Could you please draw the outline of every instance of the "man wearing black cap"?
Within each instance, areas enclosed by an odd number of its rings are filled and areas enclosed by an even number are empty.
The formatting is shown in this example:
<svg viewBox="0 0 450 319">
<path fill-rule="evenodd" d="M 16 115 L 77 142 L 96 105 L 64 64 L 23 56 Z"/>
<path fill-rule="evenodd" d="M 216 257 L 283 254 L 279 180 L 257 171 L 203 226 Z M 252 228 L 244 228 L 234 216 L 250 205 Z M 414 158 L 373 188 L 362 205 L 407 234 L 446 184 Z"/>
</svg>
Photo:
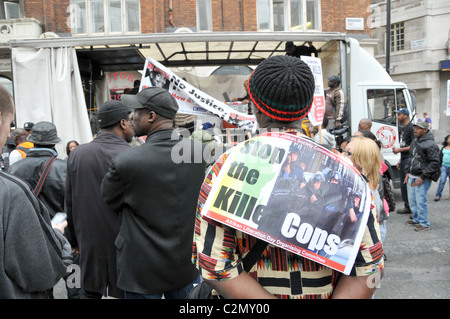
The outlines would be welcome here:
<svg viewBox="0 0 450 319">
<path fill-rule="evenodd" d="M 347 99 L 346 95 L 340 86 L 341 80 L 338 75 L 334 75 L 328 78 L 328 84 L 329 88 L 325 92 L 325 116 L 328 118 L 329 122 L 327 129 L 340 128 L 342 124 L 345 120 L 345 115 Z"/>
<path fill-rule="evenodd" d="M 404 203 L 404 209 L 398 209 L 396 213 L 403 214 L 411 214 L 411 210 L 409 206 L 408 194 L 407 191 L 407 186 L 404 182 L 406 175 L 406 168 L 408 164 L 410 152 L 410 145 L 414 137 L 414 129 L 412 124 L 409 118 L 409 112 L 407 108 L 402 108 L 395 111 L 399 124 L 401 124 L 399 127 L 399 148 L 393 147 L 393 153 L 396 154 L 400 153 L 400 159 L 396 167 L 400 170 L 401 191 L 402 199 Z"/>
<path fill-rule="evenodd" d="M 202 208 L 217 180 L 221 168 L 227 157 L 227 153 L 220 157 L 208 173 L 200 192 L 193 247 L 193 256 L 202 276 L 208 284 L 222 296 L 228 299 L 273 298 L 370 298 L 375 290 L 367 286 L 367 281 L 374 271 L 380 271 L 383 265 L 382 250 L 375 210 L 371 211 L 361 246 L 368 251 L 381 249 L 379 256 L 359 252 L 350 276 L 339 274 L 330 268 L 323 266 L 276 246 L 268 245 L 262 246 L 265 252 L 259 251 L 256 255 L 256 261 L 247 271 L 243 259 L 256 247 L 260 248 L 261 241 L 246 233 L 202 217 Z M 302 120 L 311 110 L 315 86 L 314 77 L 308 65 L 300 59 L 284 55 L 270 57 L 259 64 L 249 79 L 249 94 L 256 120 L 261 128 L 270 129 L 306 137 L 300 133 Z"/>
<path fill-rule="evenodd" d="M 100 184 L 113 158 L 118 154 L 130 148 L 129 143 L 132 139 L 134 132 L 130 122 L 132 110 L 119 101 L 109 101 L 101 105 L 97 116 L 99 124 L 101 130 L 96 138 L 89 143 L 80 145 L 73 149 L 67 162 L 66 195 L 66 209 L 68 216 L 69 228 L 75 235 L 71 242 L 73 248 L 79 251 L 80 257 L 82 299 L 101 298 L 102 296 L 123 297 L 123 292 L 117 288 L 116 253 L 114 242 L 119 230 L 119 219 L 103 201 L 100 191 Z"/>
<path fill-rule="evenodd" d="M 209 154 L 200 141 L 179 137 L 173 127 L 175 116 L 178 110 L 178 103 L 167 90 L 157 87 L 149 87 L 134 95 L 121 95 L 122 102 L 134 109 L 132 121 L 136 136 L 147 135 L 145 144 L 131 149 L 118 155 L 113 161 L 102 183 L 103 200 L 121 217 L 121 227 L 115 243 L 117 248 L 118 287 L 125 291 L 125 298 L 161 298 L 163 294 L 165 298 L 184 298 L 198 280 L 198 271 L 191 262 L 191 251 L 196 207 L 201 184 L 204 178 L 205 167 L 204 154 Z"/>
<path fill-rule="evenodd" d="M 27 135 L 28 137 L 31 133 L 32 129 L 34 125 L 34 123 L 32 122 L 25 122 L 24 124 L 24 128 L 27 133 Z"/>
</svg>

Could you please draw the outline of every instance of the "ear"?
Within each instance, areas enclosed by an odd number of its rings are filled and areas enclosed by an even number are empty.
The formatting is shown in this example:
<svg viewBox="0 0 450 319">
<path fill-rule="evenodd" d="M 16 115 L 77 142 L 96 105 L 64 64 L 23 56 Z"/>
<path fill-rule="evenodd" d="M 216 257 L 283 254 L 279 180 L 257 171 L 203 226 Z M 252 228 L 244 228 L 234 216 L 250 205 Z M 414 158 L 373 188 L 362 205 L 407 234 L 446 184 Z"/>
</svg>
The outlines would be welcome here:
<svg viewBox="0 0 450 319">
<path fill-rule="evenodd" d="M 155 123 L 157 115 L 154 111 L 150 111 L 149 114 L 149 122 L 153 123 L 154 121 Z"/>
<path fill-rule="evenodd" d="M 120 121 L 120 126 L 122 130 L 125 130 L 126 129 L 126 125 L 125 121 L 127 120 L 123 119 Z"/>
</svg>

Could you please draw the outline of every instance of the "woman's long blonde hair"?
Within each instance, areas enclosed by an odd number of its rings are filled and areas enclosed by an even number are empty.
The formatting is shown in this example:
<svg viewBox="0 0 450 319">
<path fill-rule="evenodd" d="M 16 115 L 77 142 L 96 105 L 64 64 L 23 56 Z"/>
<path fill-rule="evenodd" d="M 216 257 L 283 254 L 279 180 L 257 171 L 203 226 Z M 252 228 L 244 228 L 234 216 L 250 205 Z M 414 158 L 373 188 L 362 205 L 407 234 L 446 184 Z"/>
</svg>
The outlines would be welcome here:
<svg viewBox="0 0 450 319">
<path fill-rule="evenodd" d="M 369 180 L 369 186 L 372 190 L 376 190 L 378 188 L 380 167 L 381 167 L 381 153 L 380 149 L 376 143 L 371 139 L 364 137 L 357 136 L 352 138 L 350 142 L 352 145 L 352 149 L 351 160 L 355 165 Z"/>
</svg>

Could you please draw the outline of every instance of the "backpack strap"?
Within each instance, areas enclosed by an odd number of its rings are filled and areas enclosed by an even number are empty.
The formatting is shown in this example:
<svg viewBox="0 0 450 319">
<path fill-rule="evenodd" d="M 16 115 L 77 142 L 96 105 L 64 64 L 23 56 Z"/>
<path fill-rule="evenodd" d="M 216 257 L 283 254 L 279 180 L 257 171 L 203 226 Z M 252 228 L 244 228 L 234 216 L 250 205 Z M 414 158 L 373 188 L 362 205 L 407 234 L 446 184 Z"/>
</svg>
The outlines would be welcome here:
<svg viewBox="0 0 450 319">
<path fill-rule="evenodd" d="M 51 167 L 55 161 L 56 160 L 56 156 L 52 156 L 47 162 L 45 165 L 44 170 L 43 170 L 35 188 L 34 188 L 33 192 L 37 198 L 41 191 L 46 178 L 47 177 Z"/>
<path fill-rule="evenodd" d="M 263 241 L 264 240 L 258 240 L 257 242 L 250 250 L 243 260 L 244 270 L 248 273 L 251 269 L 268 245 L 268 243 Z"/>
</svg>

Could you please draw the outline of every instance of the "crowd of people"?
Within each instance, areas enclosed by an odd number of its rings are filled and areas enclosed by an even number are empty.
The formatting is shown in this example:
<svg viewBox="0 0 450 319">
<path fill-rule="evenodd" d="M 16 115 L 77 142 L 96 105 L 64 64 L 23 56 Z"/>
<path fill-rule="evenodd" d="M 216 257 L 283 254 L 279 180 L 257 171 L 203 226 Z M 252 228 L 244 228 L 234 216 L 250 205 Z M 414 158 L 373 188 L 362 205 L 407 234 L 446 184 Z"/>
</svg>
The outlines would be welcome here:
<svg viewBox="0 0 450 319">
<path fill-rule="evenodd" d="M 339 91 L 340 77 L 331 76 L 328 107 L 330 112 L 321 127 L 321 139 L 315 141 L 351 161 L 356 169 L 367 177 L 373 201 L 358 254 L 350 274 L 346 275 L 274 245 L 262 245 L 255 237 L 202 216 L 202 209 L 229 153 L 218 154 L 214 163 L 209 162 L 209 157 L 197 154 L 212 154 L 211 146 L 201 142 L 203 138 L 186 138 L 179 136 L 173 127 L 179 104 L 165 88 L 149 87 L 135 94 L 123 94 L 120 101 L 109 101 L 101 105 L 97 117 L 101 130 L 94 140 L 85 144 L 68 141 L 66 159 L 59 159 L 54 145 L 61 142 L 56 128 L 51 122 L 26 123 L 23 129 L 9 130 L 15 111 L 11 95 L 4 87 L 0 87 L 0 145 L 5 145 L 0 178 L 0 269 L 0 298 L 52 298 L 52 287 L 64 277 L 69 299 L 98 299 L 104 297 L 135 299 L 186 298 L 195 285 L 203 281 L 212 287 L 216 295 L 226 298 L 372 298 L 375 288 L 367 284 L 367 279 L 375 273 L 382 274 L 384 262 L 382 243 L 386 232 L 385 217 L 391 210 L 385 195 L 382 178 L 384 172 L 380 146 L 367 129 L 370 120 L 362 119 L 359 133 L 338 145 L 327 129 L 331 120 L 335 128 L 345 121 L 344 111 L 347 98 Z M 307 64 L 293 55 L 273 56 L 259 64 L 248 80 L 246 98 L 260 128 L 280 131 L 307 138 L 301 123 L 311 108 L 315 86 L 314 77 Z M 425 195 L 439 165 L 439 151 L 425 121 L 415 123 L 413 135 L 407 129 L 406 110 L 398 110 L 397 115 L 404 127 L 398 152 L 402 154 L 400 166 L 406 186 L 404 201 L 413 216 L 410 222 L 420 231 L 428 228 Z M 447 135 L 441 154 L 442 171 L 440 192 L 449 174 L 450 139 Z M 69 264 L 79 265 L 80 271 L 79 286 L 74 286 L 67 271 Z M 260 250 L 252 267 L 244 267 L 242 260 L 257 246 Z M 129 146 L 134 136 L 146 136 L 145 143 L 136 147 Z M 51 221 L 58 212 L 64 212 L 68 218 L 59 224 Z M 302 94 L 273 94 L 283 87 Z M 14 149 L 20 152 L 20 159 L 11 164 Z M 423 160 L 433 168 L 423 169 Z M 209 122 L 203 130 L 212 129 Z"/>
</svg>

